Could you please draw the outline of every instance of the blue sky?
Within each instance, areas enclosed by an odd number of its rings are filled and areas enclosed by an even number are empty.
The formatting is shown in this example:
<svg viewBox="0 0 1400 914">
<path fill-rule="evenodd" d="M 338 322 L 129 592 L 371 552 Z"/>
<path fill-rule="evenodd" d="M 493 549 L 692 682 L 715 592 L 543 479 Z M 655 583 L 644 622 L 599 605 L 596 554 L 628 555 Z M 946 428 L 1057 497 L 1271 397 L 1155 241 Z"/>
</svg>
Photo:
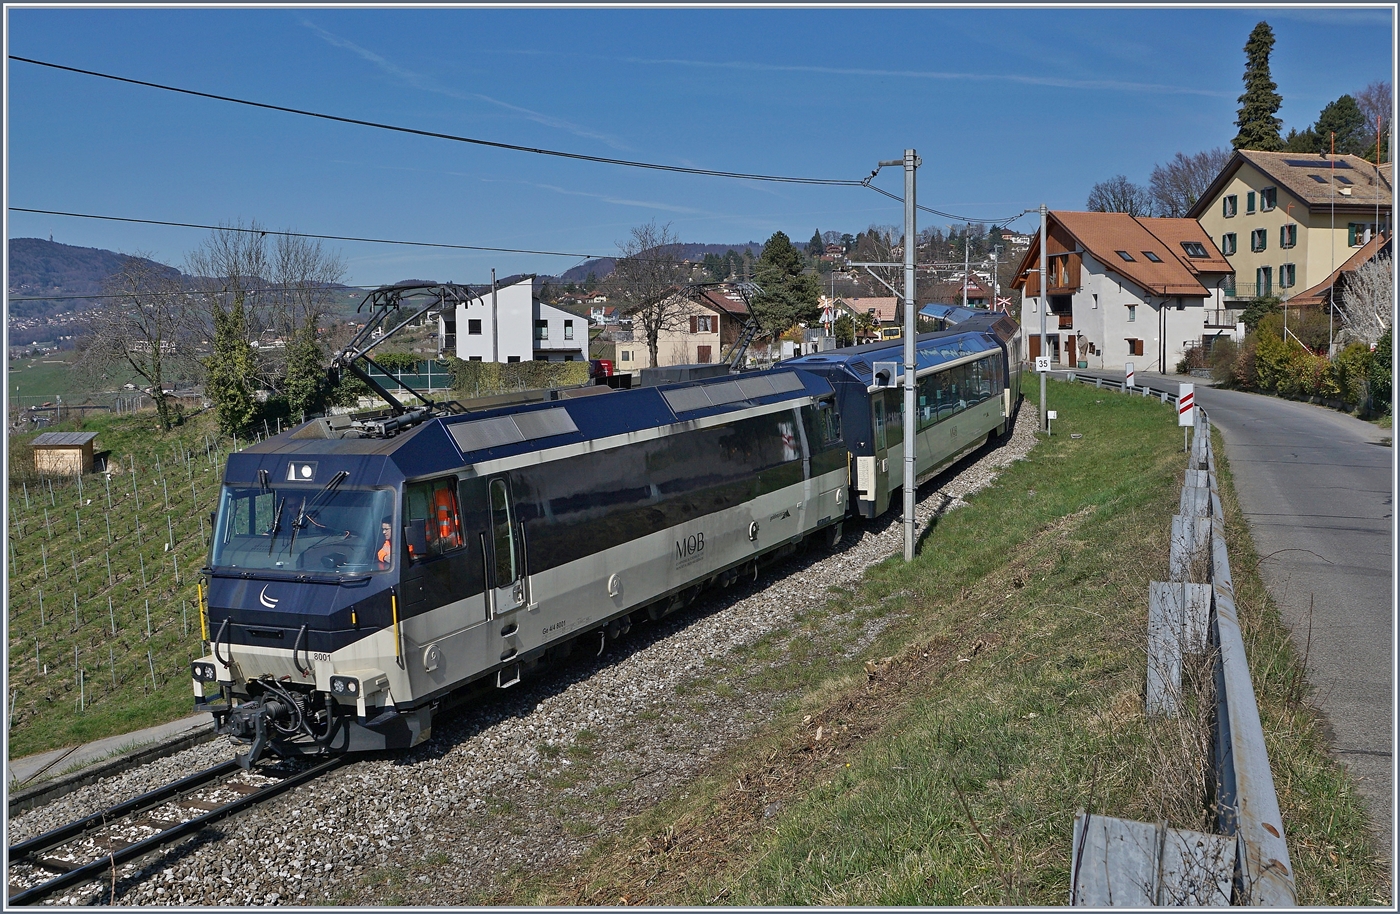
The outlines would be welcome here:
<svg viewBox="0 0 1400 914">
<path fill-rule="evenodd" d="M 1256 22 L 1269 21 L 1277 40 L 1271 60 L 1286 129 L 1308 126 L 1327 102 L 1393 74 L 1394 25 L 1391 9 L 1256 8 L 1238 9 L 218 9 L 7 9 L 7 53 L 139 79 L 349 117 L 523 145 L 672 165 L 809 177 L 859 179 L 909 146 L 920 153 L 918 202 L 960 216 L 998 220 L 1038 206 L 1079 210 L 1093 184 L 1119 172 L 1145 185 L 1155 163 L 1231 142 L 1242 85 L 1243 45 Z M 256 220 L 269 227 L 319 233 L 609 255 L 637 224 L 657 219 L 687 242 L 760 242 L 779 229 L 804 242 L 815 229 L 853 232 L 903 219 L 900 204 L 862 188 L 796 186 L 672 174 L 509 152 L 230 105 L 9 61 L 7 77 L 7 198 L 10 206 L 209 224 Z M 372 285 L 410 278 L 472 282 L 519 271 L 560 273 L 581 261 L 576 257 L 445 251 L 333 242 L 348 262 L 347 283 Z M 205 237 L 202 232 L 9 212 L 8 235 L 147 254 L 176 265 Z M 886 168 L 876 183 L 900 194 L 901 173 Z M 920 213 L 920 226 L 952 221 Z"/>
</svg>

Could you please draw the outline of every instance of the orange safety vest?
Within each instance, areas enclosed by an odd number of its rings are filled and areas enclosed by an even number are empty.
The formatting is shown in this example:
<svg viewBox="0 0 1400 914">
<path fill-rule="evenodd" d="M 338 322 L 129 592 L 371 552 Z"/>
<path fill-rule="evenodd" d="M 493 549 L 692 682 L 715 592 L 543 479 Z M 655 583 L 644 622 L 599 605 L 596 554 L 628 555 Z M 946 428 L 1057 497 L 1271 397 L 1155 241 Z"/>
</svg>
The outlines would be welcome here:
<svg viewBox="0 0 1400 914">
<path fill-rule="evenodd" d="M 392 552 L 391 543 L 390 539 L 386 539 L 383 545 L 377 554 L 378 559 L 381 565 L 386 566 L 390 563 Z"/>
<path fill-rule="evenodd" d="M 448 544 L 455 544 L 456 534 L 456 517 L 457 513 L 454 495 L 452 489 L 437 489 L 434 494 L 434 506 L 437 524 L 437 530 L 438 538 Z"/>
</svg>

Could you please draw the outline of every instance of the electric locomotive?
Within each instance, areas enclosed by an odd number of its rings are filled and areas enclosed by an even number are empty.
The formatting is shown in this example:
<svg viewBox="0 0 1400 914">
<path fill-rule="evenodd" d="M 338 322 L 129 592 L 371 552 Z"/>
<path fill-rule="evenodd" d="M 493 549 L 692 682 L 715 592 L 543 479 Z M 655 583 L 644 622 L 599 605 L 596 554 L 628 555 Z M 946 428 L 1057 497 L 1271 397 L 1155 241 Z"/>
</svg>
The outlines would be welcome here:
<svg viewBox="0 0 1400 914">
<path fill-rule="evenodd" d="M 835 391 L 827 379 L 806 371 L 778 369 L 711 381 L 612 392 L 455 416 L 415 410 L 373 423 L 320 417 L 228 457 L 205 580 L 209 654 L 192 663 L 196 705 L 214 714 L 218 731 L 247 743 L 246 766 L 268 751 L 284 756 L 411 747 L 430 737 L 434 710 L 471 683 L 509 687 L 548 652 L 581 637 L 617 636 L 640 611 L 656 618 L 687 603 L 705 586 L 728 583 L 817 534 L 836 540 L 848 506 L 848 451 Z"/>
</svg>

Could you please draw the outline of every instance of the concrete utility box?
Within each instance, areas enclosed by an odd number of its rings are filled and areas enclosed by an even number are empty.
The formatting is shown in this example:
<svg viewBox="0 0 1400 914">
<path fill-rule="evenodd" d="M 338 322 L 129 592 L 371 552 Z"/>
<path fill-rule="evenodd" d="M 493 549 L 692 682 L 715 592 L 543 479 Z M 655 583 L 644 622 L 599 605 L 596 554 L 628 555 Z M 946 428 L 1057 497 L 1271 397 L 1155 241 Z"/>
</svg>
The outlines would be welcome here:
<svg viewBox="0 0 1400 914">
<path fill-rule="evenodd" d="M 36 472 L 51 475 L 79 475 L 91 472 L 93 468 L 96 432 L 47 432 L 36 437 L 31 443 L 34 451 Z"/>
</svg>

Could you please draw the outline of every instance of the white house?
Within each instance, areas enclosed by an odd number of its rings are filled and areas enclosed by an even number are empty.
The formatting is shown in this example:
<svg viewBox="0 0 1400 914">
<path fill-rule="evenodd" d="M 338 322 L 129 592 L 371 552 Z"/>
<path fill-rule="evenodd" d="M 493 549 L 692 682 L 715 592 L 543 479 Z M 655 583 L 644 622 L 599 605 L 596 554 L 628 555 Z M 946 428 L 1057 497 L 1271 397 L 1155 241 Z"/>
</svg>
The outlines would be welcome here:
<svg viewBox="0 0 1400 914">
<path fill-rule="evenodd" d="M 586 319 L 543 303 L 533 293 L 533 276 L 525 276 L 510 285 L 498 287 L 494 294 L 489 292 L 456 307 L 451 317 L 439 315 L 439 347 L 465 361 L 517 362 L 522 361 L 566 361 L 587 360 L 588 324 Z"/>
<path fill-rule="evenodd" d="M 1134 217 L 1124 213 L 1050 212 L 1047 229 L 1047 353 L 1056 366 L 1119 370 L 1130 360 L 1137 370 L 1171 373 L 1189 348 L 1210 342 L 1214 336 L 1236 336 L 1236 325 L 1218 323 L 1233 269 L 1195 219 Z M 1040 245 L 1036 234 L 1019 265 L 1013 287 L 1024 291 L 1021 318 L 1029 359 L 1041 355 L 1042 300 L 1039 275 Z"/>
</svg>

